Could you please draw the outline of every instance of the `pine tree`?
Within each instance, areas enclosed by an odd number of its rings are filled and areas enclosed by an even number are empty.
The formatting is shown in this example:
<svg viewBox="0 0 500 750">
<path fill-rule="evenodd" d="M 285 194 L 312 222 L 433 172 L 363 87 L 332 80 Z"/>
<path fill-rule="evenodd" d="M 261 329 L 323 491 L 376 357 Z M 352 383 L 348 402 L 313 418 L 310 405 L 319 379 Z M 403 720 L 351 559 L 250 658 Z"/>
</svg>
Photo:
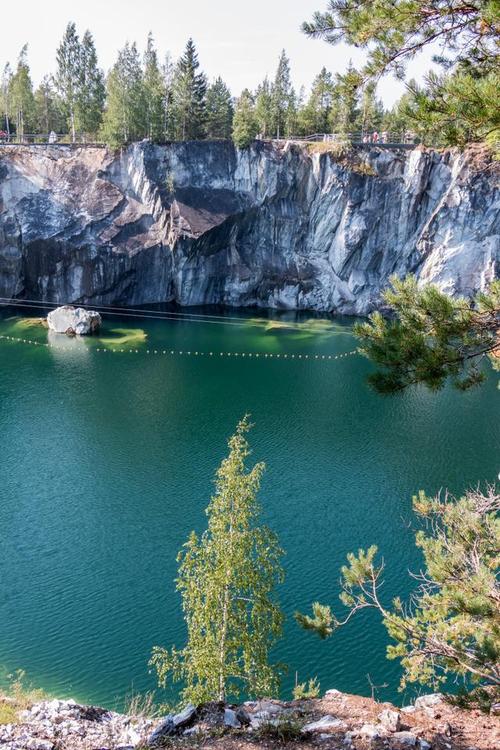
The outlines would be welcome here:
<svg viewBox="0 0 500 750">
<path fill-rule="evenodd" d="M 466 685 L 477 683 L 496 688 L 496 701 L 500 692 L 500 560 L 500 497 L 494 487 L 488 487 L 486 492 L 469 491 L 458 501 L 448 496 L 429 498 L 422 491 L 413 500 L 414 511 L 426 524 L 417 534 L 416 543 L 423 553 L 425 570 L 414 577 L 420 584 L 406 606 L 397 598 L 390 607 L 381 602 L 384 562 L 376 563 L 377 547 L 348 554 L 348 564 L 342 568 L 342 588 L 341 601 L 348 610 L 347 616 L 340 621 L 327 606 L 315 602 L 312 617 L 297 613 L 296 618 L 305 629 L 314 631 L 322 638 L 328 637 L 338 628 L 347 625 L 353 615 L 361 610 L 374 609 L 379 612 L 390 637 L 395 643 L 387 648 L 388 658 L 401 660 L 404 671 L 401 683 L 402 689 L 415 682 L 437 688 L 453 677 L 463 679 Z M 495 701 L 495 690 L 488 694 Z"/>
<path fill-rule="evenodd" d="M 16 135 L 18 140 L 23 141 L 27 126 L 32 122 L 34 111 L 34 98 L 29 66 L 27 60 L 27 55 L 28 47 L 26 44 L 22 49 L 19 56 L 16 70 L 10 82 L 10 99 L 16 127 Z"/>
<path fill-rule="evenodd" d="M 239 148 L 247 148 L 255 139 L 259 130 L 259 123 L 256 114 L 254 100 L 250 91 L 246 88 L 242 93 L 236 104 L 235 112 L 233 122 L 233 130 L 232 135 L 235 145 Z"/>
<path fill-rule="evenodd" d="M 213 139 L 229 139 L 232 133 L 232 129 L 234 112 L 231 94 L 228 87 L 219 76 L 208 89 L 207 96 L 207 137 Z"/>
<path fill-rule="evenodd" d="M 184 52 L 177 65 L 172 86 L 172 106 L 174 122 L 174 132 L 176 140 L 191 140 L 203 138 L 206 133 L 206 104 L 207 82 L 206 77 L 202 72 L 198 72 L 200 64 L 193 40 L 189 39 Z"/>
<path fill-rule="evenodd" d="M 285 50 L 283 50 L 280 56 L 271 95 L 272 101 L 273 131 L 277 138 L 283 137 L 287 132 L 287 124 L 290 120 L 290 109 L 293 103 L 293 90 L 291 82 L 290 65 Z"/>
<path fill-rule="evenodd" d="M 272 88 L 267 76 L 257 89 L 255 100 L 255 114 L 258 124 L 258 131 L 263 138 L 270 137 L 273 131 L 273 111 Z"/>
<path fill-rule="evenodd" d="M 0 94 L 1 96 L 1 110 L 5 129 L 8 139 L 10 139 L 11 129 L 11 118 L 12 114 L 11 105 L 11 84 L 13 75 L 11 67 L 9 63 L 7 63 L 4 68 L 2 73 L 1 88 Z"/>
<path fill-rule="evenodd" d="M 243 692 L 251 696 L 272 695 L 277 690 L 278 670 L 269 661 L 270 648 L 281 633 L 283 616 L 275 598 L 274 589 L 284 579 L 280 559 L 283 553 L 273 532 L 258 523 L 260 508 L 257 497 L 264 465 L 259 463 L 249 470 L 245 464 L 250 452 L 245 435 L 251 427 L 246 417 L 240 422 L 234 435 L 229 441 L 229 455 L 222 462 L 216 474 L 214 495 L 207 509 L 208 527 L 200 538 L 193 532 L 179 555 L 180 566 L 177 587 L 181 593 L 188 636 L 186 646 L 181 650 L 174 649 L 170 652 L 156 646 L 150 663 L 156 668 L 160 684 L 165 685 L 169 675 L 184 682 L 183 699 L 197 704 L 205 701 L 235 699 Z"/>
<path fill-rule="evenodd" d="M 57 51 L 57 72 L 55 78 L 56 86 L 62 101 L 68 121 L 73 143 L 76 139 L 76 130 L 79 125 L 77 121 L 80 92 L 82 77 L 82 51 L 75 23 L 71 22 L 67 26 L 63 39 Z"/>
<path fill-rule="evenodd" d="M 144 91 L 148 137 L 155 142 L 163 141 L 165 137 L 165 101 L 166 93 L 164 77 L 160 68 L 152 34 L 148 35 L 146 51 L 144 58 Z"/>
<path fill-rule="evenodd" d="M 119 52 L 117 61 L 109 73 L 107 81 L 107 106 L 104 117 L 102 130 L 105 141 L 111 146 L 115 148 L 129 142 L 143 138 L 147 131 L 147 124 L 145 115 L 146 109 L 144 98 L 143 76 L 140 57 L 136 45 L 127 43 L 124 48 Z"/>
<path fill-rule="evenodd" d="M 103 73 L 99 67 L 93 38 L 91 33 L 87 30 L 84 35 L 80 47 L 80 63 L 79 68 L 80 76 L 78 84 L 77 101 L 77 118 L 79 126 L 84 133 L 96 134 L 101 126 L 105 100 L 105 86 Z"/>
<path fill-rule="evenodd" d="M 455 386 L 463 390 L 482 382 L 485 376 L 479 367 L 482 358 L 489 353 L 494 367 L 500 370 L 500 280 L 492 281 L 488 293 L 480 293 L 475 301 L 450 297 L 431 284 L 420 288 L 414 276 L 403 280 L 393 277 L 391 281 L 392 288 L 385 292 L 384 301 L 395 316 L 387 321 L 378 311 L 372 314 L 368 322 L 355 325 L 355 333 L 361 343 L 361 351 L 381 369 L 370 376 L 369 382 L 380 393 L 395 393 L 415 384 L 423 384 L 433 390 L 441 389 L 450 377 Z"/>
</svg>

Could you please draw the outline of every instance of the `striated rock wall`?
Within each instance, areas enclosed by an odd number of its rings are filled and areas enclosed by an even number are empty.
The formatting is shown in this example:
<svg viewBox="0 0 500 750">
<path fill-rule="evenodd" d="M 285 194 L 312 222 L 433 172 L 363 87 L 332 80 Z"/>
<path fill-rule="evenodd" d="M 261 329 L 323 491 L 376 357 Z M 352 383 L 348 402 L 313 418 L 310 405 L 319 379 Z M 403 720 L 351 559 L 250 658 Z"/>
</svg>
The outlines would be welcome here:
<svg viewBox="0 0 500 750">
<path fill-rule="evenodd" d="M 373 148 L 340 160 L 327 153 L 311 153 L 300 146 L 257 143 L 243 152 L 224 142 L 191 142 L 159 146 L 140 142 L 115 155 L 102 148 L 40 147 L 5 147 L 0 150 L 0 297 L 15 296 L 61 303 L 142 304 L 174 301 L 182 305 L 217 304 L 280 307 L 364 314 L 376 307 L 390 275 L 412 273 L 453 293 L 472 294 L 500 274 L 500 197 L 498 170 L 480 150 L 438 152 L 416 149 L 410 153 Z"/>
</svg>

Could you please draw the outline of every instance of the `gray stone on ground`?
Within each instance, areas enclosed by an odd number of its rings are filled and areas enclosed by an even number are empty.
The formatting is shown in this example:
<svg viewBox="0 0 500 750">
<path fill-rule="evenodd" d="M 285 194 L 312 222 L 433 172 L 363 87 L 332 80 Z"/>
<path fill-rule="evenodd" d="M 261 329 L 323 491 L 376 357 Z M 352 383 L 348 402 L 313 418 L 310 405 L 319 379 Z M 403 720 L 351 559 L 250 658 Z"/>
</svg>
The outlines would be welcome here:
<svg viewBox="0 0 500 750">
<path fill-rule="evenodd" d="M 50 330 L 60 334 L 89 335 L 98 331 L 102 322 L 101 315 L 97 312 L 71 306 L 62 306 L 50 312 L 47 317 L 47 322 Z"/>
<path fill-rule="evenodd" d="M 305 734 L 319 732 L 324 732 L 331 729 L 345 728 L 345 724 L 341 720 L 330 715 L 324 715 L 321 719 L 307 724 L 303 726 L 301 731 Z"/>
<path fill-rule="evenodd" d="M 414 706 L 418 709 L 427 708 L 431 708 L 442 703 L 443 699 L 443 695 L 440 693 L 435 693 L 419 696 L 414 702 Z"/>
<path fill-rule="evenodd" d="M 392 743 L 396 743 L 396 747 L 400 747 L 404 748 L 409 747 L 416 747 L 418 738 L 412 732 L 406 731 L 401 731 L 392 735 L 391 739 Z"/>
<path fill-rule="evenodd" d="M 393 732 L 397 732 L 400 728 L 401 722 L 401 718 L 399 712 L 388 709 L 386 709 L 377 716 L 379 721 L 388 731 Z"/>
<path fill-rule="evenodd" d="M 233 710 L 229 708 L 224 708 L 224 725 L 229 727 L 236 728 L 241 728 L 241 724 L 237 717 L 237 713 Z"/>
</svg>

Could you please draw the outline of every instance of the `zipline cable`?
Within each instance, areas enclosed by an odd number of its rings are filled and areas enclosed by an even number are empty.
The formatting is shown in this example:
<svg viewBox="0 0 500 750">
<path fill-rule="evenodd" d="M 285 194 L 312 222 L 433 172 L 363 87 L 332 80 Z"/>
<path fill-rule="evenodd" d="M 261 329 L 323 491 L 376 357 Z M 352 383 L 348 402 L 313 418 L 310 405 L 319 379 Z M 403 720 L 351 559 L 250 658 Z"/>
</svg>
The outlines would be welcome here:
<svg viewBox="0 0 500 750">
<path fill-rule="evenodd" d="M 207 323 L 245 327 L 252 319 L 230 316 L 207 315 L 200 313 L 181 313 L 166 311 L 153 311 L 115 306 L 101 306 L 79 305 L 85 308 L 91 307 L 97 311 L 102 310 L 105 315 L 151 320 L 175 320 L 187 322 Z M 15 300 L 0 297 L 0 304 L 13 307 L 37 309 L 54 308 L 61 306 L 59 303 L 43 302 L 35 300 Z M 317 329 L 300 326 L 299 331 L 315 333 L 323 333 Z M 262 317 L 259 321 L 274 322 Z M 114 312 L 118 309 L 122 312 Z"/>
</svg>

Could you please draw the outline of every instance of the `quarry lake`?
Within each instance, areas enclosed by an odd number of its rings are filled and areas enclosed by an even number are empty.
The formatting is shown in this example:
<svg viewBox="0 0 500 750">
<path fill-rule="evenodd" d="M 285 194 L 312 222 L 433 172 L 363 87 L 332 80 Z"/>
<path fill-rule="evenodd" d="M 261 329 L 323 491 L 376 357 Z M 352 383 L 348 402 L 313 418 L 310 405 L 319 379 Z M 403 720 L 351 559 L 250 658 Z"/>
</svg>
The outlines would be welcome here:
<svg viewBox="0 0 500 750">
<path fill-rule="evenodd" d="M 364 382 L 371 365 L 359 355 L 323 360 L 355 349 L 350 320 L 323 321 L 307 315 L 230 312 L 227 317 L 206 309 L 196 312 L 222 316 L 210 319 L 149 320 L 108 316 L 100 337 L 82 340 L 49 337 L 54 349 L 0 338 L 0 663 L 4 673 L 24 668 L 31 682 L 60 697 L 117 707 L 127 694 L 153 689 L 155 680 L 146 665 L 153 645 L 183 645 L 185 635 L 179 597 L 175 590 L 176 555 L 191 530 L 204 528 L 214 472 L 226 450 L 226 441 L 241 416 L 250 411 L 255 427 L 250 436 L 254 459 L 268 464 L 260 496 L 265 520 L 276 531 L 286 552 L 286 581 L 279 594 L 287 616 L 285 635 L 275 653 L 288 667 L 281 695 L 289 698 L 294 681 L 317 676 L 322 688 L 370 694 L 369 680 L 380 686 L 378 698 L 405 701 L 397 692 L 398 667 L 384 657 L 387 639 L 377 617 L 361 615 L 326 643 L 298 629 L 292 613 L 319 599 L 342 611 L 338 598 L 339 569 L 349 551 L 377 543 L 386 561 L 384 600 L 412 590 L 408 571 L 421 563 L 414 545 L 415 524 L 411 511 L 411 495 L 421 488 L 432 494 L 447 486 L 455 493 L 481 480 L 494 481 L 500 469 L 497 375 L 491 374 L 485 386 L 462 395 L 449 388 L 436 395 L 418 387 L 392 399 L 376 396 Z M 49 332 L 6 310 L 0 320 L 0 334 L 47 343 Z"/>
</svg>

